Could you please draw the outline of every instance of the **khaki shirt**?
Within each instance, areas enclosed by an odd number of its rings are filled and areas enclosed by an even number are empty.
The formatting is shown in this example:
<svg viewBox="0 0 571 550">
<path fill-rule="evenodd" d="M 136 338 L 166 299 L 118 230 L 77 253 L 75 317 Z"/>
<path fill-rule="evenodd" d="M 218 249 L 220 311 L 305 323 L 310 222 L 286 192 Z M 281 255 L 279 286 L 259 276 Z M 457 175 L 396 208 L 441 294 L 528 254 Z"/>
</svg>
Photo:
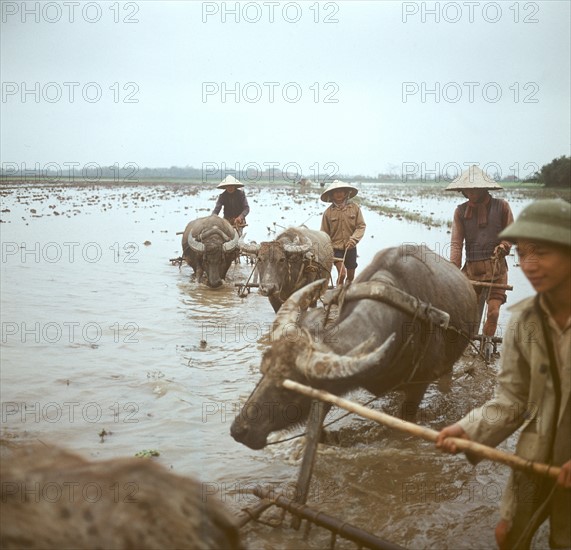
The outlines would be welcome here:
<svg viewBox="0 0 571 550">
<path fill-rule="evenodd" d="M 542 295 L 540 295 L 540 305 L 542 309 L 547 315 L 548 324 L 551 331 L 551 335 L 558 368 L 561 385 L 561 392 L 562 396 L 571 394 L 571 316 L 567 321 L 563 328 L 560 327 L 551 315 Z"/>
<path fill-rule="evenodd" d="M 349 202 L 339 208 L 333 202 L 325 211 L 322 218 L 321 230 L 330 236 L 332 243 L 334 249 L 345 249 L 350 237 L 359 242 L 364 235 L 366 226 L 364 219 L 359 206 L 355 203 Z"/>
<path fill-rule="evenodd" d="M 561 380 L 561 406 L 558 416 L 555 410 L 555 396 L 554 383 L 549 366 L 549 358 L 541 327 L 541 321 L 534 306 L 534 296 L 511 307 L 512 314 L 505 334 L 502 361 L 494 397 L 481 407 L 472 411 L 460 421 L 460 425 L 472 440 L 495 447 L 521 427 L 521 431 L 515 453 L 523 458 L 544 463 L 549 461 L 551 451 L 550 446 L 552 425 L 557 416 L 557 434 L 553 451 L 552 463 L 559 466 L 570 459 L 571 424 L 569 412 L 570 393 L 569 374 L 570 364 L 569 357 L 571 326 L 569 322 L 563 330 L 555 328 L 551 319 L 549 323 Z M 554 521 L 563 527 L 555 534 L 567 544 L 571 544 L 568 524 L 569 490 L 555 492 L 551 505 L 552 538 Z M 503 519 L 510 521 L 514 519 L 518 497 L 514 484 L 514 472 L 504 493 L 500 512 Z"/>
</svg>

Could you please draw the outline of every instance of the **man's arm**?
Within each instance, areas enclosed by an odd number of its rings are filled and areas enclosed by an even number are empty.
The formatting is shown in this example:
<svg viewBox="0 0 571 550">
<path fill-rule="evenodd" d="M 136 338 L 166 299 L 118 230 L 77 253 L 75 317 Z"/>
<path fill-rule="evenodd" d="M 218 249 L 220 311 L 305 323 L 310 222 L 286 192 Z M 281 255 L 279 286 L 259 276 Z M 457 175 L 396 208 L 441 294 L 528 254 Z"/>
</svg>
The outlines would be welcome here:
<svg viewBox="0 0 571 550">
<path fill-rule="evenodd" d="M 530 337 L 529 331 L 533 328 L 531 324 L 522 322 L 520 315 L 512 315 L 506 329 L 500 368 L 497 379 L 497 383 L 493 398 L 479 408 L 472 411 L 458 423 L 471 439 L 494 447 L 518 429 L 525 420 L 537 411 L 532 410 L 534 404 L 528 403 L 531 379 L 530 366 L 521 351 L 518 343 Z"/>
<path fill-rule="evenodd" d="M 461 215 L 459 208 L 456 208 L 454 214 L 451 231 L 450 261 L 459 268 L 461 268 L 462 258 L 462 251 L 465 238 L 464 227 L 460 219 Z"/>
<path fill-rule="evenodd" d="M 357 206 L 356 227 L 351 236 L 349 240 L 354 242 L 354 246 L 361 240 L 364 235 L 366 227 L 366 224 L 363 217 L 360 207 Z"/>
<path fill-rule="evenodd" d="M 330 231 L 329 220 L 327 215 L 328 209 L 323 213 L 322 218 L 320 230 L 324 232 L 330 236 Z"/>
<path fill-rule="evenodd" d="M 530 383 L 530 368 L 517 345 L 518 338 L 522 336 L 518 322 L 512 317 L 509 323 L 503 346 L 502 362 L 493 398 L 480 407 L 473 410 L 458 422 L 443 429 L 439 434 L 436 441 L 437 447 L 448 452 L 455 453 L 459 451 L 453 442 L 446 441 L 446 437 L 457 437 L 478 442 L 494 447 L 503 441 L 519 428 L 532 411 L 533 404 L 528 402 Z M 466 456 L 471 463 L 475 464 L 482 459 L 478 456 L 467 452 Z"/>
<path fill-rule="evenodd" d="M 558 484 L 567 489 L 571 489 L 571 459 L 561 466 L 561 471 L 557 479 Z"/>
<path fill-rule="evenodd" d="M 514 217 L 508 202 L 504 200 L 502 202 L 502 230 L 514 222 Z M 504 256 L 509 254 L 512 246 L 511 242 L 504 240 L 500 241 L 500 243 L 505 252 Z"/>
<path fill-rule="evenodd" d="M 244 192 L 242 192 L 242 211 L 238 217 L 240 217 L 244 222 L 245 217 L 249 214 L 250 210 L 247 198 Z"/>
<path fill-rule="evenodd" d="M 218 215 L 224 203 L 223 198 L 223 194 L 224 193 L 220 194 L 218 198 L 215 206 L 212 212 L 212 215 Z"/>
</svg>

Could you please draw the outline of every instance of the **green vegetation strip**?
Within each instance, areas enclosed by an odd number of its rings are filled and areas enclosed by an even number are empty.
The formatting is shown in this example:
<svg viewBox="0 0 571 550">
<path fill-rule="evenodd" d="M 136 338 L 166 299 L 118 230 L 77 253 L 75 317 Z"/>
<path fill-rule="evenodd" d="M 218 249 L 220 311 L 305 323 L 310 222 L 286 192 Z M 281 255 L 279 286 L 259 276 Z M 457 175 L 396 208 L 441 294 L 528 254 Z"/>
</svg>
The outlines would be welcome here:
<svg viewBox="0 0 571 550">
<path fill-rule="evenodd" d="M 446 225 L 450 228 L 451 222 L 445 222 L 441 220 L 434 219 L 432 216 L 411 212 L 402 208 L 391 206 L 379 205 L 367 200 L 361 199 L 360 203 L 370 209 L 388 217 L 396 217 L 396 218 L 423 224 L 430 227 L 438 227 Z"/>
</svg>

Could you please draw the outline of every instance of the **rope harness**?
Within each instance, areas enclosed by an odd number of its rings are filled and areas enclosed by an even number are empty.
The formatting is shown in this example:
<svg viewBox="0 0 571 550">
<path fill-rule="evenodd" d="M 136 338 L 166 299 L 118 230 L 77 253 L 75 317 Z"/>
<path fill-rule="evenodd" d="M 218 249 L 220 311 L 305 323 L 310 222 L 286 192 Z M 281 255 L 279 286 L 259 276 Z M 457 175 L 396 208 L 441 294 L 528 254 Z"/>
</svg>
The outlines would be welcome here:
<svg viewBox="0 0 571 550">
<path fill-rule="evenodd" d="M 389 283 L 378 281 L 369 281 L 341 287 L 333 296 L 328 304 L 327 317 L 332 303 L 337 303 L 340 310 L 346 301 L 353 301 L 361 299 L 372 299 L 389 305 L 411 316 L 413 324 L 419 321 L 426 323 L 430 334 L 434 326 L 445 330 L 449 328 L 449 314 L 400 290 Z M 428 336 L 422 347 L 412 354 L 412 369 L 406 380 L 400 384 L 397 388 L 410 383 L 416 374 L 421 363 L 425 356 L 429 342 Z M 413 346 L 415 333 L 411 332 L 393 360 L 391 366 L 400 361 L 408 349 Z M 415 381 L 415 383 L 424 383 L 427 381 Z"/>
</svg>

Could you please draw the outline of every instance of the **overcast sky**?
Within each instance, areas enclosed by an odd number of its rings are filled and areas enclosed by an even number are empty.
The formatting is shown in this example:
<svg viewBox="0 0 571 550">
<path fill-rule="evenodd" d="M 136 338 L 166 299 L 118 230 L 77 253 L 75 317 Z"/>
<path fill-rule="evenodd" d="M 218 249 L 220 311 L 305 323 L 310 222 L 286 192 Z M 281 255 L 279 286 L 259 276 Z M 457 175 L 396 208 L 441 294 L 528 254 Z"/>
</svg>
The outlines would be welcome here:
<svg viewBox="0 0 571 550">
<path fill-rule="evenodd" d="M 133 2 L 2 2 L 1 55 L 1 158 L 4 168 L 8 163 L 47 166 L 91 163 L 146 166 L 255 166 L 298 167 L 310 177 L 318 165 L 320 171 L 373 175 L 387 171 L 411 171 L 415 166 L 425 171 L 472 162 L 501 167 L 503 176 L 516 172 L 521 178 L 555 157 L 570 153 L 570 1 L 506 2 L 200 2 L 139 1 Z"/>
</svg>

